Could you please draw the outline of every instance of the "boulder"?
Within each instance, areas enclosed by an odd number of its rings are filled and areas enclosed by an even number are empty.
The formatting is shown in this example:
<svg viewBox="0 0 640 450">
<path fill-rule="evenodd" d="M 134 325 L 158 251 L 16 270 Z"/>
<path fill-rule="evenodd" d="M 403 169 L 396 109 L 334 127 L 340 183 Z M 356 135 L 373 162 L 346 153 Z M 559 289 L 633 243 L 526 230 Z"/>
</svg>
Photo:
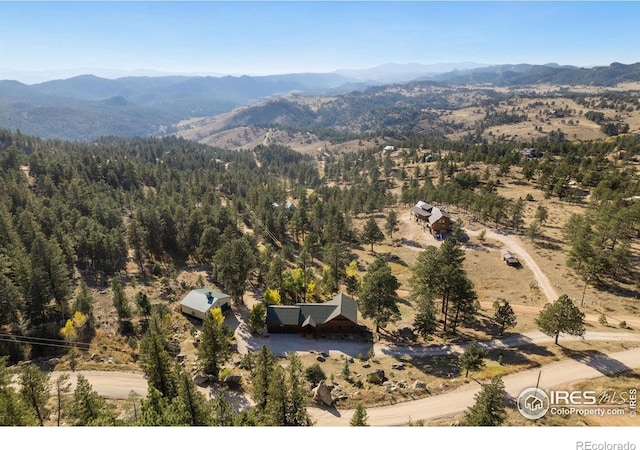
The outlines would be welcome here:
<svg viewBox="0 0 640 450">
<path fill-rule="evenodd" d="M 374 384 L 378 384 L 378 385 L 382 384 L 385 379 L 384 372 L 383 370 L 377 370 L 368 374 L 367 373 L 366 381 L 369 383 Z"/>
<path fill-rule="evenodd" d="M 320 362 L 325 362 L 326 360 L 326 358 L 322 356 L 318 356 L 317 355 L 316 360 Z"/>
<path fill-rule="evenodd" d="M 392 369 L 397 370 L 404 370 L 405 368 L 405 367 L 404 363 L 398 362 L 400 363 L 392 363 Z"/>
<path fill-rule="evenodd" d="M 185 358 L 185 355 L 183 354 L 178 354 L 176 357 L 177 361 L 179 362 L 183 362 Z"/>
<path fill-rule="evenodd" d="M 330 390 L 323 380 L 312 390 L 313 400 L 320 404 L 323 404 L 330 407 L 333 403 L 332 395 Z"/>
<path fill-rule="evenodd" d="M 196 385 L 200 386 L 204 386 L 209 382 L 209 378 L 205 373 L 201 372 L 197 372 L 193 377 L 193 380 Z"/>
<path fill-rule="evenodd" d="M 417 380 L 411 385 L 412 390 L 413 389 L 418 390 L 422 390 L 426 389 L 426 385 L 424 382 Z"/>
<path fill-rule="evenodd" d="M 331 395 L 333 401 L 337 401 L 346 399 L 349 397 L 347 393 L 341 389 L 337 388 L 332 390 Z"/>
<path fill-rule="evenodd" d="M 54 358 L 50 358 L 47 362 L 48 365 L 52 368 L 54 368 L 60 361 L 60 359 L 55 357 Z"/>
</svg>

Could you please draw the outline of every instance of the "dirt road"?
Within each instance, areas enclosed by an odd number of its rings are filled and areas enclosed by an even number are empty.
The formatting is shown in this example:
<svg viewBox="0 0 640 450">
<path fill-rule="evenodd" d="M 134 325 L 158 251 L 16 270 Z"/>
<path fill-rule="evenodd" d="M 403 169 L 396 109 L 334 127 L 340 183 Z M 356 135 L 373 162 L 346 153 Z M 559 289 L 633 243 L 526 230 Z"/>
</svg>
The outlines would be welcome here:
<svg viewBox="0 0 640 450">
<path fill-rule="evenodd" d="M 508 250 L 517 255 L 526 265 L 532 272 L 538 284 L 539 289 L 547 298 L 551 302 L 555 301 L 558 297 L 557 293 L 547 277 L 530 254 L 521 246 L 517 237 L 487 229 L 485 232 L 485 237 L 500 241 L 504 244 L 504 249 Z M 467 230 L 466 232 L 471 236 L 478 236 L 482 231 L 473 231 Z"/>
<path fill-rule="evenodd" d="M 104 397 L 114 399 L 126 399 L 132 390 L 145 397 L 147 393 L 147 382 L 143 374 L 138 372 L 88 371 L 76 372 L 55 372 L 51 375 L 53 380 L 62 373 L 69 373 L 73 388 L 75 386 L 78 374 L 85 376 L 92 386 L 94 390 Z M 296 352 L 315 351 L 338 352 L 353 356 L 362 353 L 361 343 L 324 341 L 319 349 L 318 343 L 298 337 L 285 335 L 279 336 L 273 335 L 268 344 L 276 356 L 283 356 L 293 348 Z M 376 344 L 374 348 L 375 354 L 379 356 L 406 355 L 432 356 L 461 353 L 465 348 L 460 345 L 437 345 L 425 347 L 420 346 L 410 347 L 392 347 Z M 509 336 L 504 338 L 481 342 L 480 345 L 486 349 L 516 347 L 552 341 L 554 339 L 539 332 L 531 332 Z M 591 341 L 597 340 L 618 341 L 627 342 L 640 340 L 640 334 L 619 333 L 589 332 L 585 334 L 585 339 Z M 571 336 L 562 336 L 563 341 L 580 339 Z M 210 388 L 201 388 L 202 393 L 209 394 Z M 635 362 L 637 366 L 628 367 L 640 367 L 640 355 Z M 582 374 L 576 373 L 577 379 L 581 379 Z M 579 370 L 583 366 L 577 366 L 574 370 Z M 551 367 L 561 363 L 556 363 L 547 367 Z"/>
<path fill-rule="evenodd" d="M 535 386 L 540 373 L 540 388 L 545 389 L 564 384 L 622 372 L 631 369 L 640 367 L 640 348 L 633 349 L 608 355 L 602 354 L 591 359 L 579 361 L 571 359 L 547 365 L 540 369 L 532 369 L 503 377 L 507 394 L 514 400 L 526 388 Z M 474 403 L 474 396 L 480 389 L 480 385 L 473 381 L 453 392 L 388 406 L 367 409 L 369 424 L 373 426 L 401 426 L 420 419 L 427 421 L 452 417 L 464 411 Z M 316 426 L 348 426 L 354 411 L 316 408 L 307 408 Z"/>
</svg>

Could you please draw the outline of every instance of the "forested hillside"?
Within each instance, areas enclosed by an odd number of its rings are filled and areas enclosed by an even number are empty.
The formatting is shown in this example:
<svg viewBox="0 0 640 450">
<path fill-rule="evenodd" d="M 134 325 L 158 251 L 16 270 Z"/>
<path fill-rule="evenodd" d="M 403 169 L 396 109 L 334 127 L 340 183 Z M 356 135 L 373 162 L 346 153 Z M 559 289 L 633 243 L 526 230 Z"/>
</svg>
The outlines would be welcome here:
<svg viewBox="0 0 640 450">
<path fill-rule="evenodd" d="M 189 396 L 191 378 L 178 368 L 167 384 L 152 377 L 159 372 L 150 355 L 161 355 L 166 364 L 176 353 L 169 325 L 176 298 L 171 294 L 177 274 L 195 266 L 206 268 L 208 283 L 217 282 L 240 303 L 247 289 L 276 303 L 321 302 L 343 290 L 359 298 L 362 315 L 379 329 L 398 320 L 396 289 L 412 290 L 417 326 L 430 334 L 455 335 L 460 326 L 475 326 L 477 290 L 462 267 L 465 235 L 462 221 L 457 219 L 449 239 L 405 270 L 420 275 L 437 269 L 444 260 L 459 289 L 436 310 L 434 293 L 398 283 L 389 266 L 395 255 L 375 254 L 375 246 L 386 238 L 397 244 L 397 213 L 422 200 L 466 212 L 478 222 L 545 242 L 552 249 L 560 245 L 540 236 L 550 213 L 540 202 L 535 221 L 525 223 L 524 210 L 529 199 L 504 196 L 504 180 L 517 171 L 519 183 L 530 184 L 532 192 L 565 205 L 585 204 L 585 190 L 590 194 L 587 213 L 572 215 L 563 228 L 569 267 L 595 287 L 605 290 L 624 282 L 631 291 L 638 289 L 636 244 L 640 227 L 640 203 L 630 200 L 640 194 L 637 160 L 640 156 L 640 137 L 629 135 L 580 143 L 541 141 L 534 144 L 543 157 L 527 158 L 517 143 L 479 145 L 420 134 L 407 136 L 393 156 L 376 146 L 347 154 L 314 158 L 281 146 L 258 146 L 251 150 L 227 151 L 176 138 L 105 138 L 86 143 L 46 140 L 4 130 L 0 134 L 0 350 L 11 362 L 55 356 L 75 361 L 78 349 L 86 350 L 111 326 L 120 345 L 131 347 L 128 363 L 141 365 L 153 386 L 147 405 Z M 236 420 L 246 424 L 270 423 L 265 408 Z M 141 424 L 190 424 L 189 419 L 158 415 Z M 275 424 L 308 424 L 305 412 L 293 411 Z M 281 383 L 302 376 L 294 359 L 287 372 L 275 370 Z M 114 417 L 105 414 L 77 424 L 114 424 Z M 162 293 L 152 303 L 138 287 L 142 284 Z M 95 292 L 109 293 L 113 301 L 97 307 Z M 370 248 L 376 259 L 364 271 L 362 257 Z M 382 287 L 392 306 L 375 305 Z M 206 324 L 207 333 L 224 333 L 213 324 Z M 201 420 L 205 423 L 224 416 L 217 413 Z M 263 354 L 264 365 L 273 364 L 269 355 Z M 138 290 L 134 298 L 124 293 Z"/>
</svg>

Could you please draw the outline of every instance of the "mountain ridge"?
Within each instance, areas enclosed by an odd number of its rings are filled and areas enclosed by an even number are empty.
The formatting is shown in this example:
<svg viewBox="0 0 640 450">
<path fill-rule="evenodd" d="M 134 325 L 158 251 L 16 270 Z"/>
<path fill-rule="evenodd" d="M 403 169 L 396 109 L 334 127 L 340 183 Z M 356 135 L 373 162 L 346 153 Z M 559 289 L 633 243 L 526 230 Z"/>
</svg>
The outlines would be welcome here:
<svg viewBox="0 0 640 450">
<path fill-rule="evenodd" d="M 237 107 L 288 94 L 334 96 L 357 92 L 375 85 L 380 88 L 398 83 L 386 83 L 371 79 L 367 81 L 333 72 L 253 76 L 199 77 L 195 76 L 125 77 L 113 80 L 90 75 L 81 75 L 64 80 L 56 80 L 30 85 L 11 80 L 0 81 L 0 127 L 13 129 L 47 138 L 89 140 L 108 135 L 132 136 L 137 135 L 161 135 L 176 132 L 176 124 L 186 119 L 211 116 L 229 111 Z M 437 75 L 409 76 L 407 70 L 427 69 L 435 66 L 390 64 L 373 68 L 383 77 L 395 72 L 411 78 L 410 82 L 434 82 L 452 85 L 491 84 L 502 86 L 519 86 L 543 83 L 566 85 L 575 84 L 609 86 L 626 81 L 640 81 L 640 63 L 628 65 L 617 63 L 602 67 L 581 68 L 550 63 L 545 65 L 511 64 L 460 69 Z M 366 71 L 357 72 L 362 76 L 375 75 Z M 335 116 L 350 120 L 343 112 Z"/>
</svg>

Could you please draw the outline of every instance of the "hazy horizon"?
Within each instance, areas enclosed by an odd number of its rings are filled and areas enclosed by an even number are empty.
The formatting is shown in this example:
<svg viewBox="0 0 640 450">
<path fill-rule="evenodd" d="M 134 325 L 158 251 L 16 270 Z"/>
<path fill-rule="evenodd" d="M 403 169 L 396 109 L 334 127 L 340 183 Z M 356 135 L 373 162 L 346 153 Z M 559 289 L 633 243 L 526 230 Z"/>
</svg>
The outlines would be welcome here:
<svg viewBox="0 0 640 450">
<path fill-rule="evenodd" d="M 4 18 L 0 36 L 0 74 L 10 73 L 38 75 L 67 73 L 77 75 L 87 69 L 127 73 L 206 74 L 215 75 L 262 75 L 296 73 L 329 73 L 339 70 L 362 70 L 386 64 L 431 64 L 471 61 L 485 65 L 529 63 L 534 64 L 554 63 L 584 67 L 637 62 L 640 51 L 640 4 L 636 2 L 392 2 L 385 1 L 275 2 L 81 2 L 0 2 L 0 15 Z"/>
</svg>

